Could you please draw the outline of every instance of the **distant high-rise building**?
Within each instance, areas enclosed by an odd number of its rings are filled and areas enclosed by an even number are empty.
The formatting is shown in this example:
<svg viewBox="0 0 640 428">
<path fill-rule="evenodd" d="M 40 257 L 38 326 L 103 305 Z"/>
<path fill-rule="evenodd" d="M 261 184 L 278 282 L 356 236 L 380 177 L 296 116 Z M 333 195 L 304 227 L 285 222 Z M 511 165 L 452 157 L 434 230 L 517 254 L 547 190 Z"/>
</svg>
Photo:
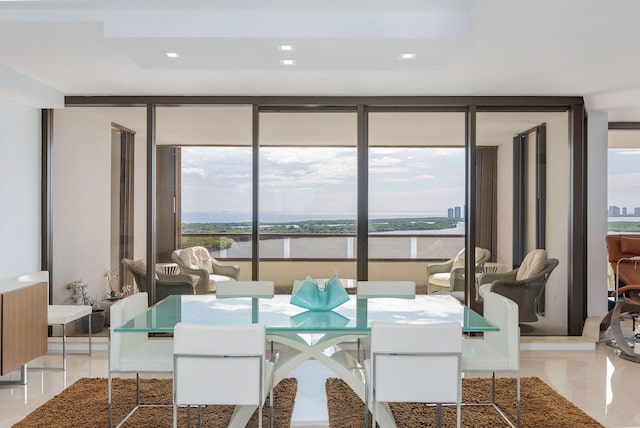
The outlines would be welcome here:
<svg viewBox="0 0 640 428">
<path fill-rule="evenodd" d="M 620 208 L 617 206 L 609 206 L 608 213 L 609 216 L 611 217 L 615 217 L 620 216 Z"/>
<path fill-rule="evenodd" d="M 634 216 L 639 216 L 640 218 L 640 207 L 635 207 L 634 210 Z"/>
<path fill-rule="evenodd" d="M 625 216 L 627 215 L 627 207 L 623 207 L 622 210 L 622 215 Z"/>
<path fill-rule="evenodd" d="M 461 209 L 461 207 L 460 206 L 456 206 L 455 208 L 454 206 L 454 217 L 457 218 L 462 218 Z"/>
<path fill-rule="evenodd" d="M 448 213 L 447 216 L 449 218 L 453 218 L 454 216 L 454 209 L 452 208 L 448 208 L 447 213 Z"/>
</svg>

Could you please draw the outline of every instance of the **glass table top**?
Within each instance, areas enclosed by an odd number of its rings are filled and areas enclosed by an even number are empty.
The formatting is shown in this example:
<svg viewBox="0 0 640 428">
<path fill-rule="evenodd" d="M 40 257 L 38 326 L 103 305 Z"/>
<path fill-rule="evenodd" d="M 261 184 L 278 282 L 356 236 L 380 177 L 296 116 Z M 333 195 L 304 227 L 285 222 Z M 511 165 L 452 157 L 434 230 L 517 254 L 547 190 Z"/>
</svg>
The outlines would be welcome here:
<svg viewBox="0 0 640 428">
<path fill-rule="evenodd" d="M 235 298 L 217 298 L 215 294 L 209 295 L 179 295 L 169 296 L 122 325 L 115 328 L 114 332 L 139 332 L 172 333 L 175 325 L 179 322 L 213 325 L 234 325 L 252 323 L 266 324 L 267 334 L 307 333 L 369 334 L 372 321 L 380 321 L 410 323 L 429 323 L 455 321 L 461 323 L 463 332 L 475 332 L 496 331 L 500 330 L 473 310 L 463 305 L 456 299 L 447 295 L 417 295 L 414 299 L 400 298 L 375 298 L 365 299 L 352 295 L 349 301 L 331 311 L 309 311 L 289 303 L 290 295 L 277 295 L 269 299 Z"/>
</svg>

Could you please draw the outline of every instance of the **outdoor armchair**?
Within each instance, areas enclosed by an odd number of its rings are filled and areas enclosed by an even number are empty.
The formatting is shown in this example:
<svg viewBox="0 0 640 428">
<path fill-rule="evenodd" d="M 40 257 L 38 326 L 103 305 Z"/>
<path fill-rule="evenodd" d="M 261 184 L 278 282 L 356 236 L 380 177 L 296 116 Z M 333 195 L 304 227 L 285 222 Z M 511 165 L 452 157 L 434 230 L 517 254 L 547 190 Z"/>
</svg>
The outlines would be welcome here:
<svg viewBox="0 0 640 428">
<path fill-rule="evenodd" d="M 191 295 L 195 294 L 196 284 L 198 280 L 197 276 L 185 274 L 178 274 L 172 275 L 156 272 L 156 287 L 155 302 L 159 301 L 170 295 Z M 132 274 L 136 283 L 137 287 L 140 292 L 148 292 L 146 276 L 146 263 L 142 260 L 133 261 L 127 258 L 123 258 L 122 263 L 127 270 Z"/>
<path fill-rule="evenodd" d="M 519 268 L 505 273 L 483 274 L 479 280 L 479 295 L 482 300 L 488 291 L 505 296 L 519 305 L 519 322 L 534 322 L 538 320 L 539 300 L 550 275 L 559 263 L 557 259 L 547 257 L 547 251 L 540 249 L 536 249 L 529 252 Z"/>
<path fill-rule="evenodd" d="M 464 291 L 465 250 L 463 248 L 455 257 L 444 262 L 431 263 L 427 264 L 426 270 L 428 282 L 428 286 L 427 293 L 430 294 L 437 291 Z M 491 254 L 489 250 L 477 247 L 475 249 L 475 269 L 477 273 L 482 271 L 484 263 L 489 260 Z"/>
<path fill-rule="evenodd" d="M 210 255 L 208 250 L 203 247 L 197 246 L 174 250 L 171 256 L 172 261 L 178 264 L 183 273 L 197 275 L 199 279 L 196 286 L 196 294 L 204 294 L 216 292 L 216 283 L 218 282 L 238 280 L 240 267 L 236 265 L 223 265 Z"/>
</svg>

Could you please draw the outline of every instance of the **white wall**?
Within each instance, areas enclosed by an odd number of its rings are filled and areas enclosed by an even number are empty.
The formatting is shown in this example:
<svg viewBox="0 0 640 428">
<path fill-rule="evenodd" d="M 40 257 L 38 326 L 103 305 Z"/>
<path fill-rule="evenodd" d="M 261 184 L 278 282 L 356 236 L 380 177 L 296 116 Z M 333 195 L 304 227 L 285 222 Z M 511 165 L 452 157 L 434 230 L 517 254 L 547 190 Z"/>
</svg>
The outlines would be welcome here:
<svg viewBox="0 0 640 428">
<path fill-rule="evenodd" d="M 608 114 L 604 112 L 590 112 L 588 119 L 588 191 L 587 202 L 588 206 L 587 267 L 587 316 L 603 316 L 607 311 L 606 291 L 607 283 L 607 262 L 608 258 L 605 240 L 608 228 L 607 210 L 608 152 Z"/>
<path fill-rule="evenodd" d="M 550 276 L 545 289 L 545 315 L 549 318 L 566 326 L 567 320 L 569 256 L 569 245 L 568 241 L 569 231 L 570 172 L 569 152 L 568 113 L 554 113 L 547 121 L 547 181 L 546 220 L 546 247 L 549 258 L 558 258 L 559 264 Z"/>
<path fill-rule="evenodd" d="M 146 134 L 136 133 L 134 139 L 135 151 L 134 155 L 135 159 L 134 186 L 134 259 L 146 259 L 146 244 L 147 240 L 146 229 L 146 184 L 147 180 L 146 173 L 147 169 L 146 164 Z"/>
<path fill-rule="evenodd" d="M 67 301 L 68 296 L 64 286 L 77 278 L 88 282 L 90 295 L 101 300 L 107 293 L 106 272 L 119 264 L 117 252 L 113 254 L 112 247 L 118 245 L 119 235 L 112 235 L 113 222 L 119 222 L 118 213 L 111 210 L 112 194 L 118 194 L 119 181 L 112 179 L 112 122 L 108 116 L 96 114 L 89 108 L 68 108 L 55 111 L 54 124 L 53 209 L 53 232 L 54 258 L 52 287 L 54 304 Z M 146 136 L 138 133 L 135 137 L 134 207 L 134 258 L 146 258 Z M 130 113 L 136 114 L 140 109 L 128 109 Z M 126 120 L 121 124 L 127 126 Z"/>
<path fill-rule="evenodd" d="M 54 303 L 61 303 L 67 300 L 68 294 L 64 288 L 67 283 L 80 278 L 88 283 L 90 296 L 102 299 L 106 292 L 105 274 L 110 268 L 110 209 L 111 125 L 108 120 L 87 113 L 82 109 L 67 108 L 55 110 L 54 117 L 54 148 L 52 193 L 53 209 L 53 265 L 52 294 Z"/>
<path fill-rule="evenodd" d="M 496 261 L 510 270 L 513 265 L 512 255 L 513 241 L 513 143 L 512 140 L 504 141 L 498 143 L 497 196 L 497 250 Z"/>
<path fill-rule="evenodd" d="M 0 97 L 0 176 L 0 236 L 2 240 L 0 247 L 0 281 L 40 270 L 41 266 L 40 235 L 40 219 L 41 140 L 40 133 L 41 115 L 39 109 L 28 107 Z"/>
<path fill-rule="evenodd" d="M 493 122 L 517 123 L 520 119 L 521 127 L 515 132 L 522 132 L 543 122 L 547 124 L 547 172 L 546 247 L 549 257 L 559 259 L 559 264 L 550 277 L 546 287 L 545 314 L 549 319 L 566 326 L 567 320 L 568 252 L 569 193 L 570 189 L 568 117 L 567 113 L 482 113 L 478 119 L 478 138 L 481 144 L 498 145 L 498 159 L 497 188 L 498 196 L 497 219 L 497 262 L 511 268 L 512 264 L 513 230 L 513 139 L 493 139 L 490 132 L 484 130 Z"/>
</svg>

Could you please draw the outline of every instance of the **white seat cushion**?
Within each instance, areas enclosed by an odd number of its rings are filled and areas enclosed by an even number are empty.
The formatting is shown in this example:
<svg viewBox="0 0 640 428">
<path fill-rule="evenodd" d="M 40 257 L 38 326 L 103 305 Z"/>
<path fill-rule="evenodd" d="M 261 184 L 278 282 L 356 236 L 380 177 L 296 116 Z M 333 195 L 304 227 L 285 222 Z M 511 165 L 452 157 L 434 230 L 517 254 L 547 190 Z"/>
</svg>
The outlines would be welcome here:
<svg viewBox="0 0 640 428">
<path fill-rule="evenodd" d="M 120 366 L 119 371 L 141 371 L 150 372 L 154 371 L 165 372 L 173 372 L 173 339 L 152 339 L 146 340 L 143 344 L 132 349 L 122 356 L 120 360 Z M 129 333 L 120 333 L 124 335 Z"/>
<path fill-rule="evenodd" d="M 212 283 L 222 282 L 229 281 L 234 281 L 234 279 L 230 277 L 222 275 L 212 274 L 210 274 L 209 277 L 209 282 Z"/>
<path fill-rule="evenodd" d="M 506 367 L 508 362 L 506 354 L 499 351 L 482 339 L 466 339 L 462 341 L 462 371 L 494 371 L 496 367 Z"/>
<path fill-rule="evenodd" d="M 517 271 L 516 280 L 523 280 L 529 278 L 543 270 L 546 264 L 547 260 L 547 251 L 540 249 L 535 249 L 528 253 Z"/>
<path fill-rule="evenodd" d="M 430 283 L 437 286 L 450 288 L 450 273 L 446 272 L 444 273 L 437 273 L 430 275 L 429 280 Z"/>
<path fill-rule="evenodd" d="M 180 253 L 179 257 L 185 265 L 192 269 L 204 269 L 211 273 L 212 273 L 212 262 L 211 257 L 208 251 L 203 247 L 191 247 L 183 249 Z"/>
<path fill-rule="evenodd" d="M 81 318 L 92 313 L 92 307 L 88 305 L 48 305 L 48 325 L 63 325 Z"/>
</svg>

